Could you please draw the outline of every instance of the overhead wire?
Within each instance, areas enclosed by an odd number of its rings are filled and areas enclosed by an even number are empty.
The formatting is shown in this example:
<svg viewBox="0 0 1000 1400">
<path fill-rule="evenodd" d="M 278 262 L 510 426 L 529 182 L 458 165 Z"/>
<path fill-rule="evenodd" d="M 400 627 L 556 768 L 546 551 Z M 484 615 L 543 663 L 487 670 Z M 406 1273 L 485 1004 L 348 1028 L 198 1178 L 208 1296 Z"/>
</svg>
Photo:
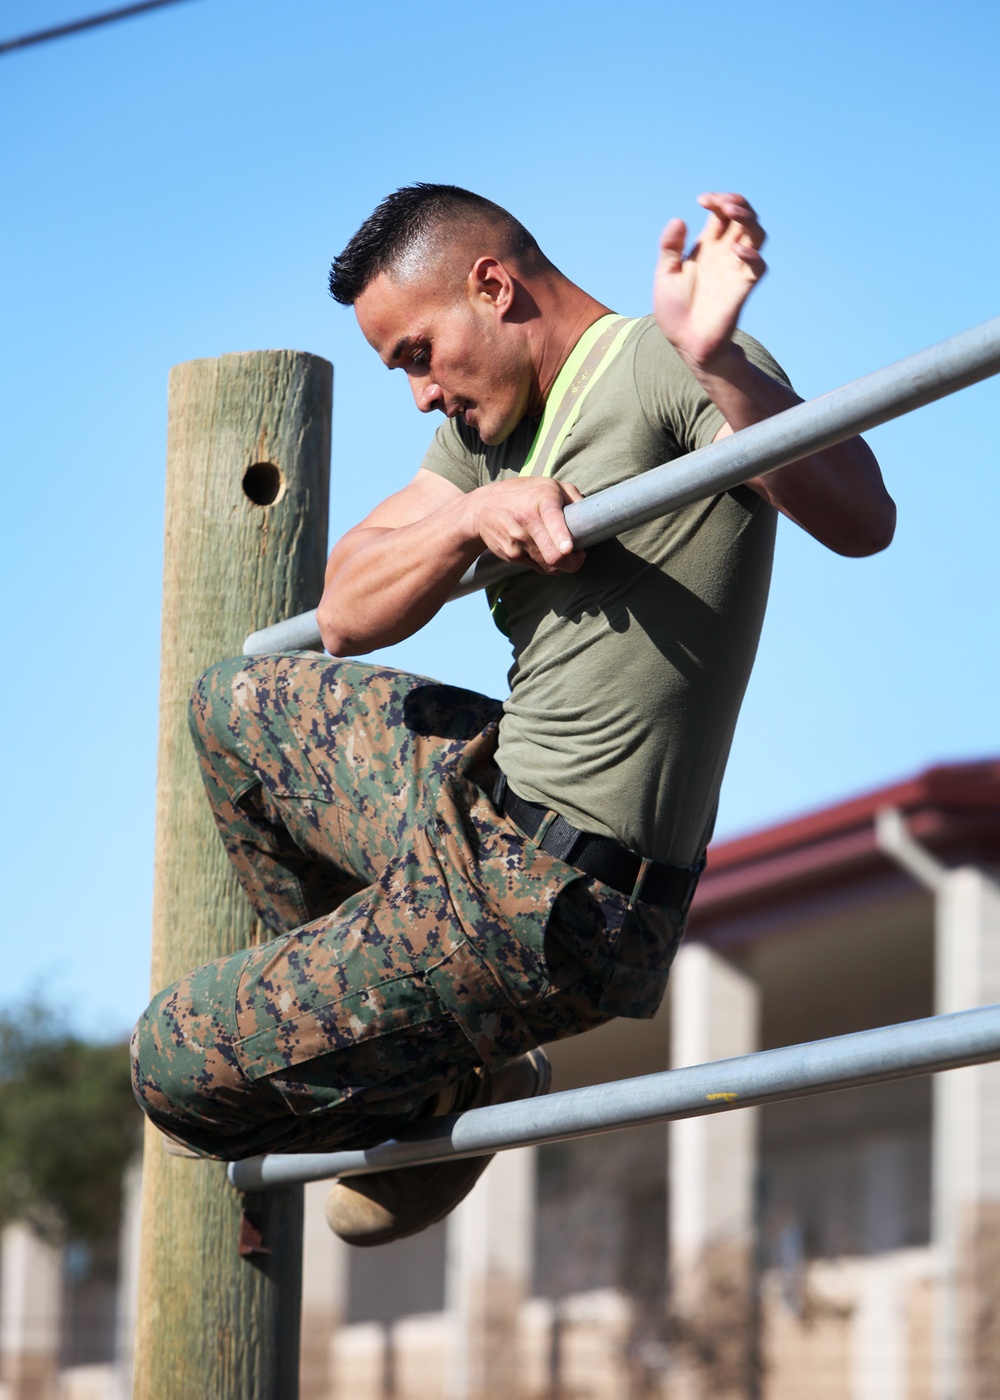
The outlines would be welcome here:
<svg viewBox="0 0 1000 1400">
<path fill-rule="evenodd" d="M 0 55 L 19 49 L 67 36 L 84 30 L 135 16 L 142 13 L 181 2 L 181 0 L 141 0 L 135 3 L 70 22 L 36 31 L 7 40 L 0 41 Z"/>
</svg>

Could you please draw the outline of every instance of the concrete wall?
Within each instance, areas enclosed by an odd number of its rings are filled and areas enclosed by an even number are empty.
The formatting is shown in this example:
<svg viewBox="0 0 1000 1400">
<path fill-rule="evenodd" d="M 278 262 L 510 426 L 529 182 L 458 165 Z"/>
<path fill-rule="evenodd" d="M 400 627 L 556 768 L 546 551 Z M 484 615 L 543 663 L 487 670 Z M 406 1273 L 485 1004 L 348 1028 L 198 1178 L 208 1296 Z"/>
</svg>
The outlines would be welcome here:
<svg viewBox="0 0 1000 1400">
<path fill-rule="evenodd" d="M 753 1394 L 757 1365 L 756 1299 L 754 1281 L 754 1189 L 757 1155 L 757 1109 L 743 1109 L 669 1124 L 669 1254 L 673 1357 L 671 1394 L 679 1400 L 740 1400 Z M 672 1067 L 701 1064 L 752 1053 L 758 1046 L 759 992 L 752 978 L 706 945 L 693 943 L 682 947 L 671 972 Z M 719 1093 L 726 1093 L 725 1078 L 719 1078 Z"/>
<path fill-rule="evenodd" d="M 5 1400 L 55 1400 L 62 1324 L 62 1251 L 44 1242 L 26 1224 L 11 1224 L 0 1234 L 0 1378 L 6 1390 Z"/>
<path fill-rule="evenodd" d="M 938 1076 L 935 1082 L 934 1234 L 942 1259 L 937 1301 L 937 1347 L 936 1400 L 994 1400 L 1000 1389 L 1000 1082 L 1000 1064 L 993 1063 Z M 965 867 L 946 874 L 938 896 L 937 963 L 937 1010 L 941 1012 L 1000 1002 L 1000 886 L 995 873 Z"/>
</svg>

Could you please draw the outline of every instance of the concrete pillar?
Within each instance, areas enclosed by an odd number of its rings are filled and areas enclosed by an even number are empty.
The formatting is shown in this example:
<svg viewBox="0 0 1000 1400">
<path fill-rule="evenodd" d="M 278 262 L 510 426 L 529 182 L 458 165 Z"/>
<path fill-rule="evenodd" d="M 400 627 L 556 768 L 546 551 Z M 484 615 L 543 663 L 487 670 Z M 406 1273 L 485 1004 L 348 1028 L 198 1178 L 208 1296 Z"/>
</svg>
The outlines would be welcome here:
<svg viewBox="0 0 1000 1400">
<path fill-rule="evenodd" d="M 346 1315 L 346 1297 L 349 1247 L 328 1228 L 324 1215 L 325 1200 L 332 1184 L 328 1180 L 307 1184 L 304 1194 L 304 1233 L 299 1400 L 328 1400 L 333 1391 L 334 1338 Z"/>
<path fill-rule="evenodd" d="M 141 1231 L 142 1159 L 140 1153 L 126 1169 L 122 1190 L 122 1211 L 119 1231 L 118 1276 L 115 1333 L 115 1400 L 131 1400 L 133 1389 L 134 1344 L 138 1293 L 139 1251 Z"/>
<path fill-rule="evenodd" d="M 756 1169 L 756 1111 L 749 1109 L 669 1124 L 669 1158 L 670 1304 L 675 1340 L 674 1394 L 695 1400 L 742 1400 L 755 1394 L 757 1349 L 754 1274 L 754 1185 Z M 683 945 L 670 972 L 672 1067 L 709 1062 L 753 1052 L 758 1046 L 759 995 L 756 985 L 742 972 L 703 943 Z"/>
<path fill-rule="evenodd" d="M 1000 1064 L 994 1063 L 937 1075 L 934 1084 L 934 1147 L 933 1232 L 941 1263 L 937 1316 L 937 1400 L 995 1400 L 1000 1374 L 1000 1137 Z M 940 1013 L 1000 1002 L 1000 885 L 981 869 L 966 867 L 944 873 L 937 888 L 936 970 L 936 1011 Z"/>
<path fill-rule="evenodd" d="M 54 1400 L 56 1393 L 62 1308 L 62 1251 L 38 1238 L 27 1225 L 16 1223 L 6 1227 L 0 1236 L 0 1372 L 5 1400 Z"/>
<path fill-rule="evenodd" d="M 453 1353 L 449 1370 L 447 1394 L 454 1400 L 517 1400 L 521 1388 L 517 1323 L 519 1308 L 530 1292 L 533 1254 L 535 1151 L 531 1147 L 499 1153 L 470 1195 L 449 1219 L 446 1289 L 446 1305 L 452 1321 Z"/>
<path fill-rule="evenodd" d="M 851 1368 L 852 1374 L 851 1400 L 908 1400 L 909 1387 L 907 1307 L 911 1285 L 906 1269 L 898 1254 L 887 1254 L 864 1261 L 859 1271 L 852 1324 Z"/>
</svg>

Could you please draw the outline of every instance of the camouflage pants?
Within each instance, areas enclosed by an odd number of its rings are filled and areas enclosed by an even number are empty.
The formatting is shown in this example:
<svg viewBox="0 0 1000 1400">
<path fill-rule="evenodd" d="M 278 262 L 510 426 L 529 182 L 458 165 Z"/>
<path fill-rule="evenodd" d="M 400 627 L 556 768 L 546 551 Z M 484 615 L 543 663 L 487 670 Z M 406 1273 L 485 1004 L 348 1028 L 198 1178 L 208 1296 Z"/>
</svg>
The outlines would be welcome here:
<svg viewBox="0 0 1000 1400">
<path fill-rule="evenodd" d="M 134 1083 L 140 1103 L 157 1124 L 206 1154 L 234 1159 L 261 1152 L 355 1148 L 383 1140 L 418 1115 L 429 1096 L 482 1065 L 496 1067 L 537 1044 L 590 1029 L 614 1016 L 651 1016 L 659 1004 L 682 928 L 681 915 L 637 902 L 538 849 L 490 802 L 500 704 L 472 692 L 358 662 L 285 655 L 225 661 L 202 676 L 192 700 L 191 725 L 210 801 L 226 848 L 255 911 L 276 938 L 192 972 L 154 998 L 134 1035 Z"/>
</svg>

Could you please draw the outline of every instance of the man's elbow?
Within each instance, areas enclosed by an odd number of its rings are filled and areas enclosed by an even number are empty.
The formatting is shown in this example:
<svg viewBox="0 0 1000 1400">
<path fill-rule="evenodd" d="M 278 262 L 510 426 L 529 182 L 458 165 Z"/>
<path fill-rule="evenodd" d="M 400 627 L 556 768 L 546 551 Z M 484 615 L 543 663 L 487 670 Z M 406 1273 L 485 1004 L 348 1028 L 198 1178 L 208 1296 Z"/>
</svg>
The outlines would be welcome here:
<svg viewBox="0 0 1000 1400">
<path fill-rule="evenodd" d="M 334 614 L 333 608 L 323 599 L 317 609 L 317 623 L 323 644 L 327 652 L 336 657 L 349 656 L 356 653 L 359 649 L 354 638 L 345 631 Z"/>
<path fill-rule="evenodd" d="M 893 540 L 896 523 L 896 506 L 888 496 L 881 509 L 867 513 L 853 521 L 851 530 L 840 540 L 831 542 L 830 546 L 836 552 L 846 557 L 860 558 L 872 556 L 886 549 Z"/>
<path fill-rule="evenodd" d="M 360 613 L 355 617 L 355 625 L 351 626 L 350 619 L 343 616 L 342 609 L 337 609 L 324 600 L 317 609 L 317 624 L 324 647 L 333 656 L 338 658 L 362 656 L 376 648 L 391 645 L 411 634 L 403 629 L 392 629 L 378 624 Z"/>
</svg>

